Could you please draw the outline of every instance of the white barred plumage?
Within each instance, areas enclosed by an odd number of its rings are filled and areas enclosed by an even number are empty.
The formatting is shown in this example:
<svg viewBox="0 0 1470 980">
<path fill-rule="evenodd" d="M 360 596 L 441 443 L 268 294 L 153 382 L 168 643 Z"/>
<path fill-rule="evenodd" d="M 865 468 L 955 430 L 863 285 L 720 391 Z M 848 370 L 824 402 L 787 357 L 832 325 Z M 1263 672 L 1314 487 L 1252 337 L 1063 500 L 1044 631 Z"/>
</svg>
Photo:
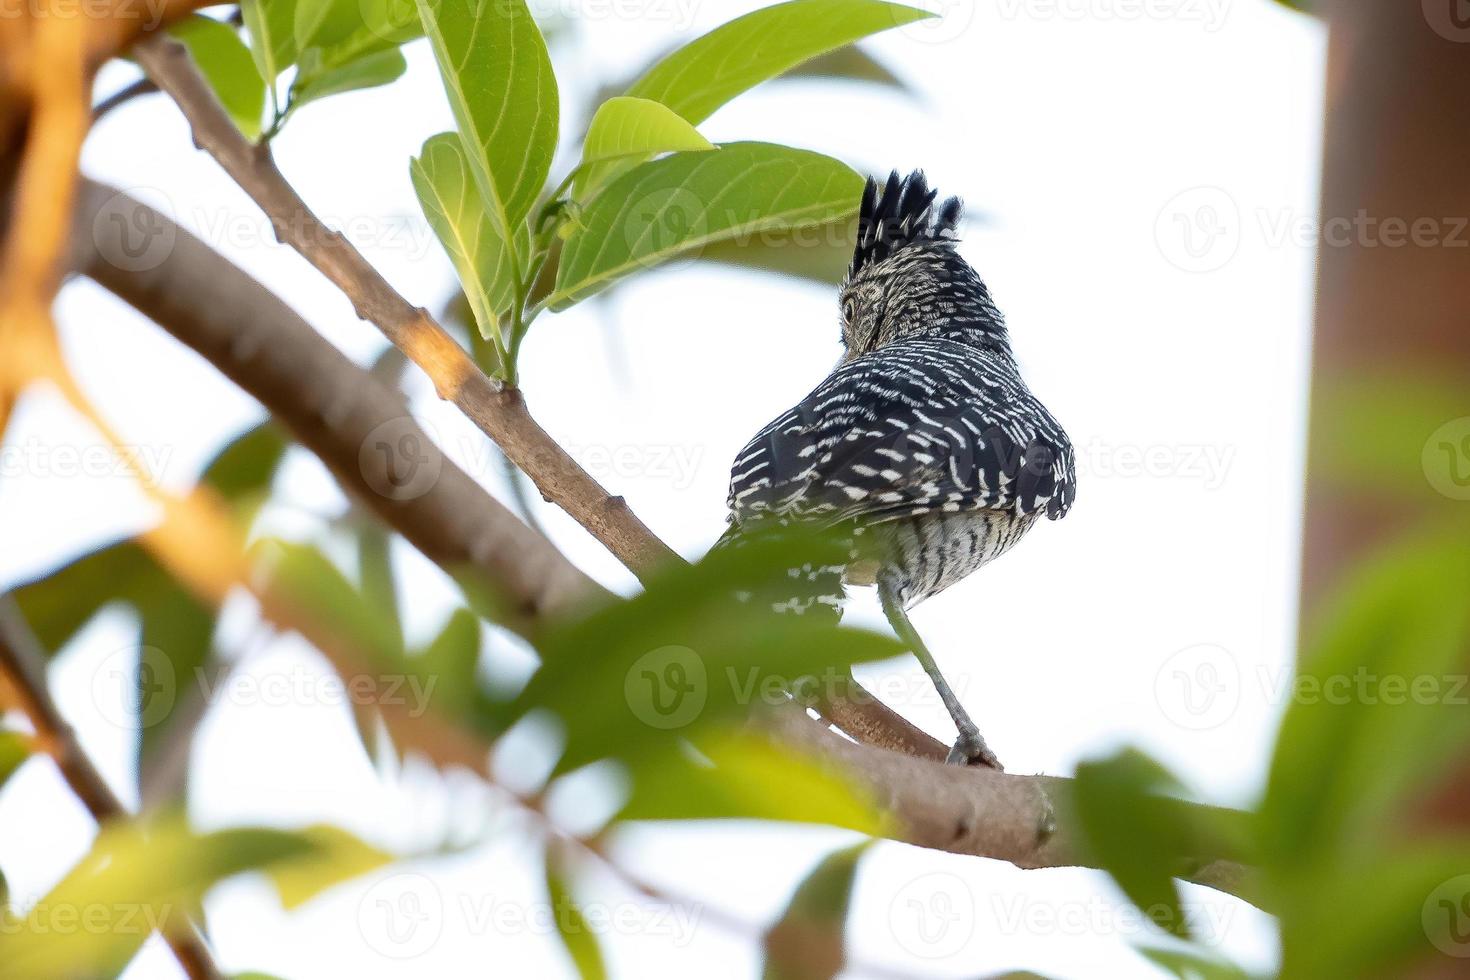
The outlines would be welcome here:
<svg viewBox="0 0 1470 980">
<path fill-rule="evenodd" d="M 842 584 L 877 584 L 895 626 L 930 670 L 932 663 L 903 611 L 951 585 L 1012 547 L 1043 513 L 1052 520 L 1065 516 L 1075 497 L 1074 456 L 1065 431 L 1022 381 L 1003 320 L 983 282 L 954 248 L 960 203 L 952 197 L 938 206 L 921 172 L 900 180 L 895 171 L 882 190 L 870 179 L 861 205 L 857 248 L 842 292 L 844 360 L 808 397 L 763 428 L 734 460 L 728 501 L 731 525 L 722 544 L 775 527 L 799 523 L 846 532 L 852 544 L 847 564 L 793 569 L 793 595 L 775 604 L 784 612 L 838 611 L 844 595 Z M 963 759 L 994 762 L 977 734 L 957 750 Z M 955 701 L 952 710 L 965 742 L 968 719 Z M 947 703 L 953 698 L 932 669 Z"/>
</svg>

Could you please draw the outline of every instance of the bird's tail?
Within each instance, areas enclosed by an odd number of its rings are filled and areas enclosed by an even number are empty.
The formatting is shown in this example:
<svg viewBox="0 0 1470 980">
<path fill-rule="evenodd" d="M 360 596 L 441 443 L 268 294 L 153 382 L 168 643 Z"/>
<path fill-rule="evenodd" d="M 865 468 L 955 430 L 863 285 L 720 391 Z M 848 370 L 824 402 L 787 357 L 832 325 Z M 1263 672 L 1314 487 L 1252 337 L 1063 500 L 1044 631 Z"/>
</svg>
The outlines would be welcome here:
<svg viewBox="0 0 1470 980">
<path fill-rule="evenodd" d="M 788 568 L 784 576 L 770 576 L 758 587 L 738 593 L 741 601 L 766 604 L 778 613 L 808 616 L 836 623 L 840 617 L 842 605 L 845 599 L 844 576 L 849 560 L 834 558 L 832 550 L 823 548 L 823 554 Z M 766 527 L 752 533 L 732 523 L 711 549 L 711 553 L 744 547 L 756 540 L 779 543 L 785 538 L 796 538 L 797 534 L 783 526 Z M 835 554 L 852 556 L 853 550 L 849 541 Z"/>
</svg>

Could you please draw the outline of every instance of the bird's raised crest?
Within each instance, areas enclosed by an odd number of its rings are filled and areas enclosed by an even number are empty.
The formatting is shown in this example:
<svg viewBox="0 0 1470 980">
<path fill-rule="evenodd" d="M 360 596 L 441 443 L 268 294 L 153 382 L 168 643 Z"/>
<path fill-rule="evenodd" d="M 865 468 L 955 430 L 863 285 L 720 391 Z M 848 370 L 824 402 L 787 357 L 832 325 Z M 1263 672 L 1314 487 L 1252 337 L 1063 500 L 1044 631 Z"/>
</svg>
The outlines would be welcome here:
<svg viewBox="0 0 1470 980">
<path fill-rule="evenodd" d="M 857 242 L 849 272 L 850 278 L 868 265 L 880 262 L 906 246 L 957 241 L 957 228 L 962 212 L 962 203 L 958 197 L 949 197 L 936 205 L 937 190 L 931 189 L 922 170 L 917 170 L 902 179 L 895 169 L 882 187 L 872 176 L 867 180 L 860 207 Z"/>
</svg>

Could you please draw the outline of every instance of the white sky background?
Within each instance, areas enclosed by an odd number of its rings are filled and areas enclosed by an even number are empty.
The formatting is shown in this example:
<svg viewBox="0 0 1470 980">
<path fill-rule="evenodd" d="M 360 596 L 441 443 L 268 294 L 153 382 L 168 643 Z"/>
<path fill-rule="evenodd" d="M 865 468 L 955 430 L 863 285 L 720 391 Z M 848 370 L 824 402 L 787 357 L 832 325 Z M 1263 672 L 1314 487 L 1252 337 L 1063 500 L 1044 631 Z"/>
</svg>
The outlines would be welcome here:
<svg viewBox="0 0 1470 980">
<path fill-rule="evenodd" d="M 817 149 L 875 169 L 924 167 L 942 192 L 965 197 L 971 219 L 962 249 L 998 297 L 1030 384 L 1063 422 L 1079 451 L 1079 500 L 1066 521 L 1042 525 L 1015 552 L 918 609 L 914 620 L 1010 771 L 1068 774 L 1079 760 L 1131 742 L 1164 759 L 1208 800 L 1247 805 L 1261 786 L 1293 630 L 1324 31 L 1265 0 L 995 0 L 975 6 L 949 1 L 945 26 L 885 34 L 868 47 L 914 86 L 917 98 L 856 84 L 779 83 L 744 96 L 700 127 L 712 140 L 763 139 Z M 462 856 L 391 867 L 284 914 L 267 886 L 247 879 L 216 890 L 208 910 L 223 965 L 292 977 L 563 976 L 571 969 L 542 918 L 538 845 L 521 822 L 462 781 L 443 783 L 418 767 L 379 781 L 355 744 L 345 710 L 319 682 L 323 663 L 297 640 L 253 649 L 241 676 L 291 684 L 285 698 L 236 690 L 218 703 L 201 734 L 190 809 L 200 824 L 338 822 L 393 848 L 426 848 L 492 820 L 497 833 Z M 694 558 L 720 533 L 729 460 L 756 428 L 810 390 L 838 356 L 834 291 L 719 268 L 653 275 L 611 300 L 538 321 L 523 351 L 523 383 L 537 418 L 672 545 Z M 1073 870 L 1032 872 L 885 843 L 865 858 L 849 930 L 858 975 L 970 976 L 1023 967 L 1061 978 L 1159 976 L 1128 948 L 1152 937 L 1124 912 L 1103 875 Z M 425 138 L 452 125 L 428 49 L 410 46 L 408 75 L 395 85 L 306 107 L 277 141 L 279 164 L 321 216 L 339 224 L 410 300 L 437 309 L 453 276 L 418 211 L 406 164 Z M 288 300 L 343 351 L 366 363 L 383 343 L 328 283 L 273 238 L 260 214 L 190 142 L 177 112 L 157 96 L 116 112 L 88 140 L 83 169 L 162 206 Z M 258 408 L 199 359 L 92 285 L 69 285 L 58 311 L 73 368 L 126 438 L 153 453 L 168 486 L 186 487 L 221 441 L 258 418 Z M 85 452 L 96 440 L 48 398 L 31 398 L 11 427 L 0 485 L 0 585 L 149 520 L 148 508 L 123 479 L 65 475 L 60 446 Z M 768 922 L 812 863 L 850 835 L 825 830 L 734 826 L 630 836 L 623 853 L 652 880 L 750 923 Z M 568 125 L 597 80 L 624 75 L 658 51 L 761 4 L 662 0 L 560 0 L 544 5 L 579 15 L 580 35 L 556 49 Z M 605 947 L 617 976 L 756 976 L 755 944 L 697 906 L 683 921 L 599 876 L 582 897 L 606 914 Z M 39 898 L 89 844 L 92 824 L 45 763 L 30 763 L 0 797 L 0 861 L 17 901 Z M 115 612 L 95 621 L 52 670 L 59 701 L 110 777 L 124 785 L 125 738 L 96 680 L 128 654 L 132 623 Z M 1211 891 L 1189 887 L 1186 898 L 1223 953 L 1260 970 L 1276 961 L 1267 917 Z M 317 463 L 300 455 L 284 471 L 273 529 L 300 533 L 344 502 Z M 501 489 L 479 433 L 415 379 L 415 410 L 462 466 Z M 869 671 L 894 706 L 946 741 L 953 728 L 908 658 Z M 404 600 L 419 636 L 436 628 L 452 594 L 425 561 L 404 549 Z M 632 578 L 567 518 L 543 514 L 560 548 L 606 583 L 628 591 Z M 411 911 L 416 901 L 429 917 L 402 943 L 385 929 L 386 908 Z M 129 980 L 178 975 L 166 951 L 146 949 Z M 226 635 L 247 647 L 249 609 L 237 609 Z M 862 596 L 852 617 L 880 626 L 875 601 Z M 499 640 L 493 656 L 524 671 L 524 658 Z M 117 68 L 103 74 L 104 93 L 132 76 Z"/>
</svg>

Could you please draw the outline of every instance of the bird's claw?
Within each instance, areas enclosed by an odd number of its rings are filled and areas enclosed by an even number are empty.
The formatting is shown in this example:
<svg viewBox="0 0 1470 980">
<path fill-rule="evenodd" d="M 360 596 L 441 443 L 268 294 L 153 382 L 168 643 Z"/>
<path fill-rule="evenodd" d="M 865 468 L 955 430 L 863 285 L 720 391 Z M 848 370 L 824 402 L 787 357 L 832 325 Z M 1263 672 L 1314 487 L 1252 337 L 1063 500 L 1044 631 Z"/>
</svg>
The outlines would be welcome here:
<svg viewBox="0 0 1470 980">
<path fill-rule="evenodd" d="M 959 736 L 947 755 L 946 764 L 969 766 L 984 766 L 1004 773 L 1004 768 L 978 731 L 960 731 Z"/>
</svg>

